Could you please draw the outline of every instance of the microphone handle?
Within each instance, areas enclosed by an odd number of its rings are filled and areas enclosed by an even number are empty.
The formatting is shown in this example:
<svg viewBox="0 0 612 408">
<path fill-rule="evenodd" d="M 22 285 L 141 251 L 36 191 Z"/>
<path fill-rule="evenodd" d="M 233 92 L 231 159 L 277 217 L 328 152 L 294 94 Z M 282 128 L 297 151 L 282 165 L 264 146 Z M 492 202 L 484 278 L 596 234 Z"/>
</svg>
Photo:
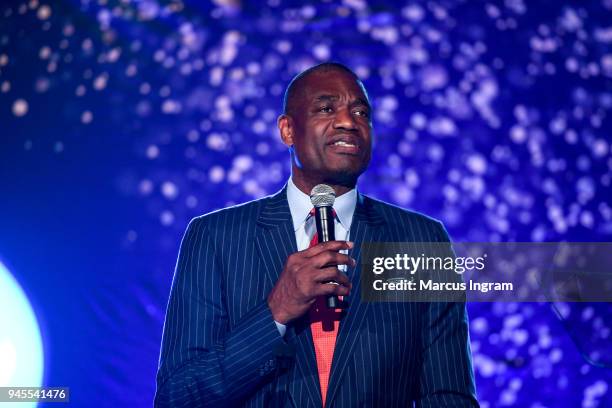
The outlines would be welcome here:
<svg viewBox="0 0 612 408">
<path fill-rule="evenodd" d="M 334 219 L 331 206 L 315 207 L 315 219 L 318 237 L 318 241 L 319 243 L 335 240 L 335 228 Z M 326 298 L 327 307 L 332 309 L 339 308 L 340 302 L 338 298 L 334 295 L 331 295 Z M 330 284 L 338 284 L 332 281 Z"/>
</svg>

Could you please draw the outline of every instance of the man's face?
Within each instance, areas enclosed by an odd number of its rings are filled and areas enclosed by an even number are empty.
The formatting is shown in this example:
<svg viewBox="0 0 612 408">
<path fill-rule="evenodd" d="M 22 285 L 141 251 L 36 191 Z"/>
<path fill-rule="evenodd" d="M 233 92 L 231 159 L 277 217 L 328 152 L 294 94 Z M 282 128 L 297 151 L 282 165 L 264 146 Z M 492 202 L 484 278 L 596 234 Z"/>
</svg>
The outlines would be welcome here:
<svg viewBox="0 0 612 408">
<path fill-rule="evenodd" d="M 371 158 L 371 128 L 370 107 L 366 96 L 356 80 L 346 72 L 333 70 L 313 73 L 306 77 L 302 91 L 297 94 L 295 103 L 289 114 L 291 121 L 291 140 L 294 150 L 294 160 L 293 165 L 294 177 L 307 181 L 305 184 L 317 184 L 323 182 L 332 184 L 353 185 L 366 168 Z"/>
</svg>

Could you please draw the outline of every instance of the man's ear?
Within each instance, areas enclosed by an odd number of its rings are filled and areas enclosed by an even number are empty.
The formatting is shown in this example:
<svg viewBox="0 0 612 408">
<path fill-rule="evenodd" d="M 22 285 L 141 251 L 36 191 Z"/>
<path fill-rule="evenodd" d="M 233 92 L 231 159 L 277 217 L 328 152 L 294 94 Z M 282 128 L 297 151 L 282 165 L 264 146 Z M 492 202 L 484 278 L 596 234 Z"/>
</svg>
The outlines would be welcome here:
<svg viewBox="0 0 612 408">
<path fill-rule="evenodd" d="M 283 143 L 289 147 L 290 147 L 294 144 L 293 135 L 293 122 L 291 117 L 285 114 L 283 114 L 278 117 L 277 123 L 280 133 L 281 138 Z"/>
</svg>

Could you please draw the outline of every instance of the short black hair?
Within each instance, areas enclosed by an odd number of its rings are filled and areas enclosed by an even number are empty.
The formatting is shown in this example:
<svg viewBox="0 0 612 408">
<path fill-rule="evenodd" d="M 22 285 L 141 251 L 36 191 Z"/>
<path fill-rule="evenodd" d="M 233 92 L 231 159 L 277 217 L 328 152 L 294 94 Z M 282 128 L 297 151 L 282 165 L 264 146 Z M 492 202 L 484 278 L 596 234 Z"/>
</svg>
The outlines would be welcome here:
<svg viewBox="0 0 612 408">
<path fill-rule="evenodd" d="M 366 90 L 358 76 L 349 68 L 345 65 L 337 62 L 326 62 L 311 67 L 303 71 L 294 77 L 286 88 L 283 100 L 283 114 L 289 114 L 293 106 L 293 102 L 298 94 L 303 89 L 304 79 L 312 74 L 321 72 L 340 71 L 347 73 L 355 79 L 363 90 L 364 93 L 367 99 L 368 97 Z"/>
</svg>

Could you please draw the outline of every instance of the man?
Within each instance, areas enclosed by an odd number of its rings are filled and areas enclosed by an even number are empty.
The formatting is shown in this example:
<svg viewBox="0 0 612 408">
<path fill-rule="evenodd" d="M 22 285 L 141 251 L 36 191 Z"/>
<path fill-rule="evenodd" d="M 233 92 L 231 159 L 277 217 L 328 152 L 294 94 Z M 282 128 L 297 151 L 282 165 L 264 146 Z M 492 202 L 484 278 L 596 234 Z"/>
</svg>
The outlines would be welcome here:
<svg viewBox="0 0 612 408">
<path fill-rule="evenodd" d="M 284 112 L 277 121 L 282 139 L 291 152 L 292 174 L 286 186 L 275 195 L 192 219 L 182 242 L 166 318 L 155 402 L 157 406 L 202 406 L 385 407 L 392 406 L 477 407 L 469 346 L 467 320 L 464 303 L 367 303 L 360 300 L 360 245 L 365 242 L 448 242 L 444 227 L 434 219 L 362 196 L 354 189 L 358 178 L 365 170 L 371 158 L 371 108 L 364 86 L 354 73 L 341 64 L 325 63 L 306 70 L 293 80 L 285 93 Z M 316 243 L 309 194 L 314 185 L 325 183 L 335 189 L 335 225 L 337 241 Z M 319 301 L 329 295 L 341 296 L 345 311 L 329 309 Z"/>
</svg>

